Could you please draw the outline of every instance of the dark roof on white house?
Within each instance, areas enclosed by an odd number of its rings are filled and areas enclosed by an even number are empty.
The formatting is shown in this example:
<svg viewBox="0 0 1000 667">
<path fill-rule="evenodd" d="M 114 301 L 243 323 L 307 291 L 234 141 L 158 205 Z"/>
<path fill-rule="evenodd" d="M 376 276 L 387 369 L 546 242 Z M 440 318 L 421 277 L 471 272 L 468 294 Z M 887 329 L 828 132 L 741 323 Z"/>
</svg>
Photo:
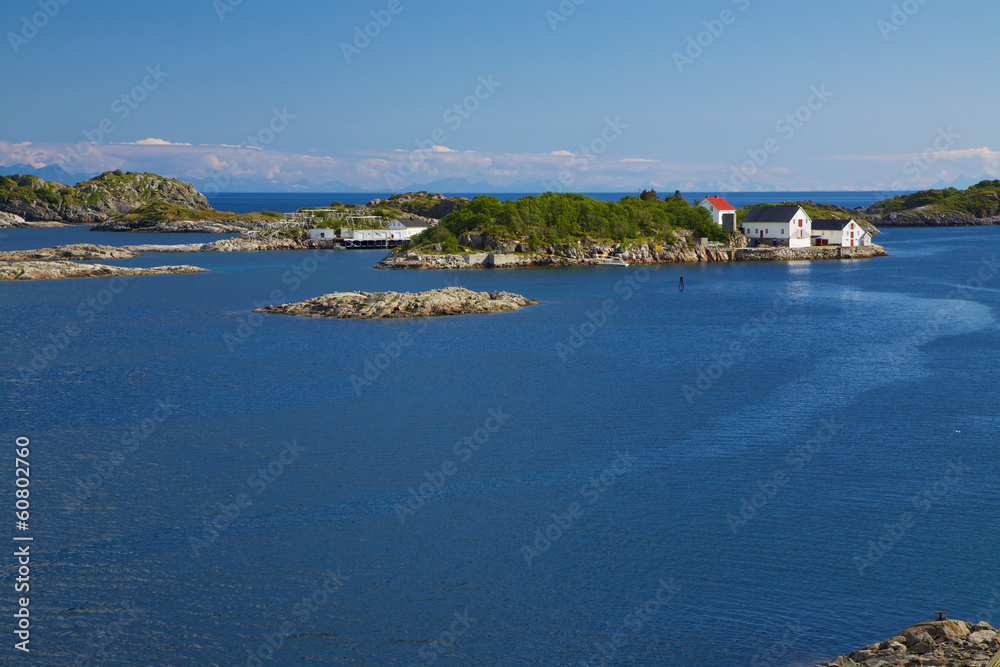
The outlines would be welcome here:
<svg viewBox="0 0 1000 667">
<path fill-rule="evenodd" d="M 411 217 L 407 218 L 402 218 L 395 220 L 408 228 L 427 227 L 429 226 L 429 221 L 422 218 Z"/>
<path fill-rule="evenodd" d="M 831 231 L 842 231 L 852 220 L 824 219 L 812 221 L 812 230 Z"/>
<path fill-rule="evenodd" d="M 742 223 L 788 223 L 792 221 L 801 207 L 794 205 L 778 205 L 776 206 L 759 206 L 751 208 L 747 213 L 743 219 Z"/>
</svg>

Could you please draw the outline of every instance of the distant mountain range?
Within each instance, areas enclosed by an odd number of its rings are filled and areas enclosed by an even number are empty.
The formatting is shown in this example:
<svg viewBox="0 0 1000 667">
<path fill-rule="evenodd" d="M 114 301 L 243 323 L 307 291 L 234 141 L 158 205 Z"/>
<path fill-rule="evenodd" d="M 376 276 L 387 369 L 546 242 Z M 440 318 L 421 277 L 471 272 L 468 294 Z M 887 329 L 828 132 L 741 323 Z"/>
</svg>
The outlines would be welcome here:
<svg viewBox="0 0 1000 667">
<path fill-rule="evenodd" d="M 551 181 L 518 181 L 505 185 L 493 185 L 484 181 L 472 182 L 463 178 L 446 178 L 427 183 L 405 184 L 396 189 L 400 192 L 428 191 L 434 192 L 497 194 L 522 193 L 536 193 L 565 190 Z M 361 188 L 338 180 L 320 183 L 303 181 L 295 182 L 279 182 L 264 178 L 231 179 L 221 191 L 230 193 L 241 192 L 279 193 L 296 192 L 383 193 L 386 189 Z M 57 163 L 38 168 L 28 164 L 16 164 L 9 166 L 0 166 L 0 175 L 33 174 L 45 180 L 73 185 L 96 176 L 101 172 L 71 174 Z M 975 178 L 962 175 L 949 182 L 939 181 L 928 189 L 941 189 L 948 188 L 965 189 L 984 180 L 992 180 L 991 176 L 985 175 Z M 191 182 L 200 193 L 214 193 L 221 188 L 211 179 L 201 179 L 179 176 L 173 176 L 184 181 Z M 568 191 L 583 193 L 621 192 L 623 188 L 606 185 L 598 185 L 582 189 L 569 188 Z M 716 191 L 717 186 L 710 184 L 696 184 L 687 190 L 702 192 Z M 640 184 L 633 188 L 637 193 L 641 190 L 655 187 L 648 183 Z"/>
</svg>

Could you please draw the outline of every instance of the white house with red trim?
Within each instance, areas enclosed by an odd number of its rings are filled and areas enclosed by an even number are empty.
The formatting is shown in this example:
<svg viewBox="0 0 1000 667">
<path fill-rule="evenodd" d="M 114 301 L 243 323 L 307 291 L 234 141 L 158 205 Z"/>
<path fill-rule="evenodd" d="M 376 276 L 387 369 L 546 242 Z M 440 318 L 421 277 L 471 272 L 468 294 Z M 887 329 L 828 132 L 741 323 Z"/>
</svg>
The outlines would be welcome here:
<svg viewBox="0 0 1000 667">
<path fill-rule="evenodd" d="M 752 207 L 742 220 L 742 228 L 744 235 L 751 239 L 755 239 L 759 245 L 787 246 L 792 248 L 812 246 L 812 220 L 803 208 L 796 205 L 782 205 L 768 206 Z"/>
<path fill-rule="evenodd" d="M 871 235 L 854 220 L 823 219 L 825 220 L 813 220 L 812 225 L 812 231 L 814 239 L 816 245 L 838 245 L 844 247 L 866 246 L 871 245 Z"/>
<path fill-rule="evenodd" d="M 700 202 L 699 206 L 707 209 L 710 213 L 714 222 L 722 227 L 726 231 L 736 231 L 736 209 L 727 201 L 723 198 L 717 196 L 715 197 L 707 197 Z"/>
</svg>

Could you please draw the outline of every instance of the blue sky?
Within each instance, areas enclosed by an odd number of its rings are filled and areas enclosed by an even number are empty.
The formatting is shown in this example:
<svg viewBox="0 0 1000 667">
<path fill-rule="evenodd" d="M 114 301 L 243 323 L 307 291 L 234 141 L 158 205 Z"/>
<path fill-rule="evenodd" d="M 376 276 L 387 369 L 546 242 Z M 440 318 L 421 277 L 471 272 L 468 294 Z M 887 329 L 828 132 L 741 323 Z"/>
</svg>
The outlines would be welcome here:
<svg viewBox="0 0 1000 667">
<path fill-rule="evenodd" d="M 0 51 L 0 83 L 6 93 L 0 128 L 0 165 L 59 163 L 73 173 L 119 168 L 163 173 L 223 189 L 317 190 L 332 189 L 402 190 L 452 177 L 502 186 L 544 185 L 555 190 L 631 190 L 650 185 L 666 190 L 916 189 L 960 177 L 1000 177 L 996 29 L 1000 22 L 1000 4 L 992 0 L 848 0 L 820 2 L 773 0 L 650 1 L 642 0 L 463 0 L 127 0 L 5 0 Z"/>
</svg>

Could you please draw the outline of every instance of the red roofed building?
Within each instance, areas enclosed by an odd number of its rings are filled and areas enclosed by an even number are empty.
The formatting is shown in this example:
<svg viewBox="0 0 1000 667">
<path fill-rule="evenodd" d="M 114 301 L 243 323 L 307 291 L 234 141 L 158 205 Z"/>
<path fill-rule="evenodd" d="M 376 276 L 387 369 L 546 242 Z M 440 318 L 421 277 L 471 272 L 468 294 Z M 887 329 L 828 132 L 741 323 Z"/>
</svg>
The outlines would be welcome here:
<svg viewBox="0 0 1000 667">
<path fill-rule="evenodd" d="M 736 232 L 736 209 L 723 198 L 717 196 L 715 197 L 706 197 L 699 205 L 710 212 L 715 223 L 723 227 L 724 231 Z"/>
</svg>

